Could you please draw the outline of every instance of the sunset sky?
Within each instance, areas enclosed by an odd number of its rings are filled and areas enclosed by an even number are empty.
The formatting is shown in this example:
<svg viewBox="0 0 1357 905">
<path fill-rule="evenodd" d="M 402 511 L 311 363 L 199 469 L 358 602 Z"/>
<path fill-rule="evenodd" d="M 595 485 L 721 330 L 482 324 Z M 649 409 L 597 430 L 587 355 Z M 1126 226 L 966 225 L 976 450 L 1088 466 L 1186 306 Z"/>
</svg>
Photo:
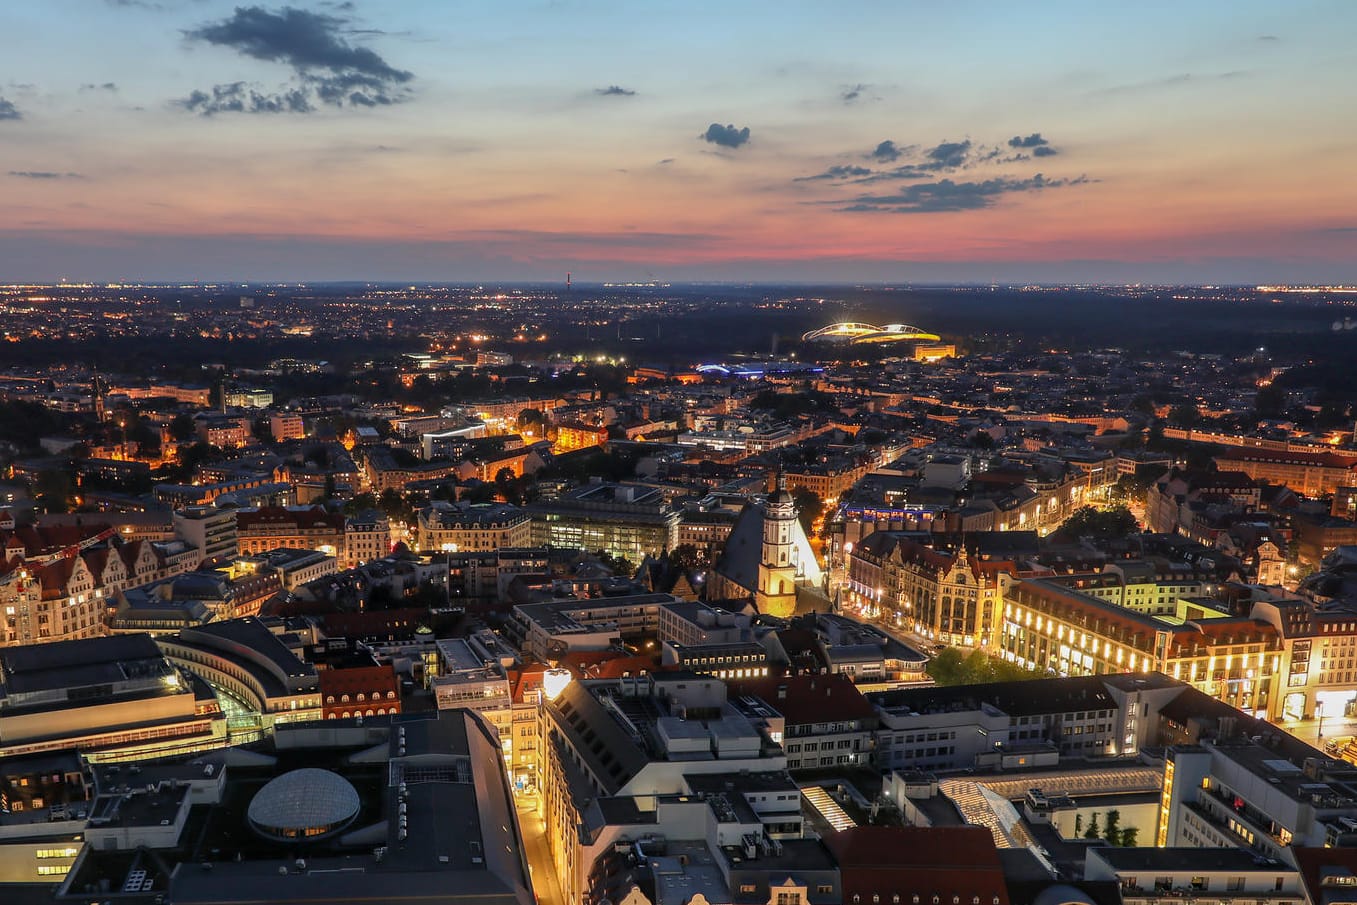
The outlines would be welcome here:
<svg viewBox="0 0 1357 905">
<path fill-rule="evenodd" d="M 65 279 L 451 280 L 606 280 L 1332 282 L 1357 280 L 1357 3 L 1256 0 L 1152 2 L 797 2 L 419 0 L 248 6 L 204 0 L 51 0 L 0 5 L 0 282 Z"/>
</svg>

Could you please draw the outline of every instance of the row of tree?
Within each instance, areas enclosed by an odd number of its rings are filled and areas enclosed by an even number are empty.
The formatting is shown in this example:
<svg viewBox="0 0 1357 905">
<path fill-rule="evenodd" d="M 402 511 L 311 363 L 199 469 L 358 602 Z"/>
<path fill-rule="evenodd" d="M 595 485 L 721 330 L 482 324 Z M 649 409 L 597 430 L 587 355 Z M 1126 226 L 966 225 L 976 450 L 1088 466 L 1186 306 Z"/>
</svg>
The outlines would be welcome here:
<svg viewBox="0 0 1357 905">
<path fill-rule="evenodd" d="M 1132 826 L 1122 827 L 1120 823 L 1121 816 L 1118 809 L 1110 809 L 1104 813 L 1104 824 L 1100 827 L 1097 812 L 1092 814 L 1087 826 L 1084 826 L 1082 814 L 1076 814 L 1074 831 L 1076 835 L 1088 840 L 1104 840 L 1110 845 L 1120 847 L 1135 847 L 1138 842 L 1138 829 Z"/>
<path fill-rule="evenodd" d="M 964 685 L 1006 681 L 1015 681 L 1045 678 L 1046 674 L 1040 671 L 1028 669 L 976 650 L 964 655 L 958 648 L 947 647 L 939 651 L 927 664 L 926 671 L 938 686 Z"/>
</svg>

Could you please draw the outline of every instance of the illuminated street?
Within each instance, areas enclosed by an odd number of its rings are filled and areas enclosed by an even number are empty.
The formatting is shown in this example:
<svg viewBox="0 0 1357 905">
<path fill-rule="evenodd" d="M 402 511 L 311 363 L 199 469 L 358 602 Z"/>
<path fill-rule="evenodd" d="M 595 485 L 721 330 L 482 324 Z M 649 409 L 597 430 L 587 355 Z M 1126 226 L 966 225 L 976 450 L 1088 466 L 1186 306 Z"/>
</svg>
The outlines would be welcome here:
<svg viewBox="0 0 1357 905">
<path fill-rule="evenodd" d="M 1357 735 L 1357 718 L 1325 718 L 1322 722 L 1322 737 L 1321 733 L 1321 721 L 1317 719 L 1303 720 L 1293 720 L 1277 723 L 1279 727 L 1294 737 L 1322 750 L 1326 742 L 1331 742 L 1339 739 L 1350 738 Z"/>
<path fill-rule="evenodd" d="M 540 796 L 534 792 L 520 792 L 515 795 L 521 832 L 526 845 L 526 856 L 537 901 L 543 905 L 564 905 L 565 900 L 557 880 L 546 839 L 546 825 L 539 812 Z"/>
</svg>

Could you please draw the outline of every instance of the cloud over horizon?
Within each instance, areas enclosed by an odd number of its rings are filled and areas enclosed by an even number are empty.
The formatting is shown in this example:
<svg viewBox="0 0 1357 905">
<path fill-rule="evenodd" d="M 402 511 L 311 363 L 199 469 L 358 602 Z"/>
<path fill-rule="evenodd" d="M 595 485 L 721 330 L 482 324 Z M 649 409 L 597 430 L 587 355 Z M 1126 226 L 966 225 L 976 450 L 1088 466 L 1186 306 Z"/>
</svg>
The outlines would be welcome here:
<svg viewBox="0 0 1357 905">
<path fill-rule="evenodd" d="M 21 111 L 10 101 L 2 96 L 0 96 L 0 121 L 13 120 L 19 120 L 23 118 Z"/>
<path fill-rule="evenodd" d="M 884 195 L 859 195 L 837 210 L 847 212 L 935 213 L 967 211 L 990 207 L 1004 195 L 1080 185 L 1092 182 L 1086 177 L 1049 179 L 1039 173 L 1027 178 L 998 177 L 986 180 L 957 182 L 947 179 L 905 186 L 897 192 Z"/>
<path fill-rule="evenodd" d="M 636 95 L 636 91 L 614 84 L 607 87 L 594 89 L 594 94 L 607 97 L 632 97 Z"/>
<path fill-rule="evenodd" d="M 293 70 L 292 82 L 274 91 L 263 90 L 243 80 L 214 86 L 210 91 L 197 89 L 179 103 L 185 109 L 204 115 L 228 112 L 261 113 L 310 113 L 322 106 L 365 108 L 398 103 L 408 99 L 413 73 L 395 68 L 373 50 L 349 43 L 345 35 L 353 34 L 352 19 L 287 6 L 273 12 L 260 6 L 236 7 L 231 17 L 184 32 L 186 40 L 227 48 L 254 60 L 283 64 Z"/>
</svg>

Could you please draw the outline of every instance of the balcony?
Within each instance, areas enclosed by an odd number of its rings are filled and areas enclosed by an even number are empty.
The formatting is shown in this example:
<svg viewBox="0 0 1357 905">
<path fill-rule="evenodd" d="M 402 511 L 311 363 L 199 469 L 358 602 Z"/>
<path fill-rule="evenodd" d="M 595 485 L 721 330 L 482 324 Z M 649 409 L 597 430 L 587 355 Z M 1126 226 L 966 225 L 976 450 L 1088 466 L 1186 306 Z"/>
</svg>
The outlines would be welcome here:
<svg viewBox="0 0 1357 905">
<path fill-rule="evenodd" d="M 1231 839 L 1236 839 L 1241 846 L 1248 847 L 1274 858 L 1281 858 L 1290 843 L 1284 843 L 1280 837 L 1249 814 L 1235 811 L 1232 805 L 1212 790 L 1203 796 L 1208 801 L 1187 803 L 1187 808 Z M 1235 821 L 1253 833 L 1254 838 L 1252 843 L 1229 825 L 1229 819 L 1221 811 L 1228 813 Z"/>
</svg>

